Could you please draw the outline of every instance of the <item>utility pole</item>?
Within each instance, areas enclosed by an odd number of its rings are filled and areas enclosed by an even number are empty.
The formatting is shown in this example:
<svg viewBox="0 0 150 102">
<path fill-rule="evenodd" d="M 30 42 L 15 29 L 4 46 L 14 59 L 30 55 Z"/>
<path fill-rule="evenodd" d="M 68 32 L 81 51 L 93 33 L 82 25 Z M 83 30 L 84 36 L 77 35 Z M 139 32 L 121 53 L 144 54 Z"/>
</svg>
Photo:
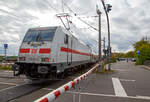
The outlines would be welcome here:
<svg viewBox="0 0 150 102">
<path fill-rule="evenodd" d="M 96 6 L 97 12 L 97 13 L 99 16 L 99 45 L 98 43 L 99 47 L 99 60 L 101 60 L 101 14 L 102 14 L 100 10 L 99 11 L 98 6 Z"/>
<path fill-rule="evenodd" d="M 102 41 L 103 41 L 103 46 L 104 58 L 105 60 L 106 55 L 105 42 L 105 36 Z"/>
<path fill-rule="evenodd" d="M 108 13 L 111 9 L 112 6 L 109 4 L 108 3 L 105 7 L 105 3 L 104 0 L 101 0 L 102 4 L 103 5 L 106 16 L 107 20 L 108 34 L 108 64 L 109 62 L 108 66 L 108 70 L 111 70 L 111 53 L 110 40 L 110 29 L 109 20 Z M 106 6 L 107 6 L 107 7 L 106 8 Z"/>
</svg>

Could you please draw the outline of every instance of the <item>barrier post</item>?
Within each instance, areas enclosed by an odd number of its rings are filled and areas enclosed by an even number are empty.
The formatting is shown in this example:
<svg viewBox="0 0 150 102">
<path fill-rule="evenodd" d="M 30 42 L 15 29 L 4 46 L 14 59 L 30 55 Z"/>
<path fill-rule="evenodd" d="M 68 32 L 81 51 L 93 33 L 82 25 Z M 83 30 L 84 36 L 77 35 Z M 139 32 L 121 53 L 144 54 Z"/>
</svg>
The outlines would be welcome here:
<svg viewBox="0 0 150 102">
<path fill-rule="evenodd" d="M 75 102 L 76 95 L 74 94 L 76 94 L 74 90 L 73 97 L 73 98 L 72 102 Z M 74 86 L 73 88 L 75 91 L 76 87 L 76 86 Z"/>
</svg>

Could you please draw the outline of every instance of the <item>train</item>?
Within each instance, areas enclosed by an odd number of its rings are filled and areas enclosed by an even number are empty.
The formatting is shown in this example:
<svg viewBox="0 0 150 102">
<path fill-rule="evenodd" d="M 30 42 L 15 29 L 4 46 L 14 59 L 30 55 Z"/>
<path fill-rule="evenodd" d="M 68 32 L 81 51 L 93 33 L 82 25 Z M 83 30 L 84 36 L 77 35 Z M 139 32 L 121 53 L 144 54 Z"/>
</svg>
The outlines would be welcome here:
<svg viewBox="0 0 150 102">
<path fill-rule="evenodd" d="M 12 67 L 13 72 L 14 70 L 14 75 L 17 76 L 23 74 L 29 79 L 33 80 L 36 79 L 47 79 L 55 77 L 61 73 L 63 73 L 70 69 L 75 68 L 75 67 L 91 63 L 94 63 L 98 61 L 98 56 L 92 53 L 92 49 L 87 45 L 83 43 L 74 36 L 72 35 L 70 31 L 67 30 L 60 26 L 52 26 L 50 27 L 43 27 L 29 28 L 24 37 L 20 47 L 19 50 L 17 61 Z"/>
</svg>

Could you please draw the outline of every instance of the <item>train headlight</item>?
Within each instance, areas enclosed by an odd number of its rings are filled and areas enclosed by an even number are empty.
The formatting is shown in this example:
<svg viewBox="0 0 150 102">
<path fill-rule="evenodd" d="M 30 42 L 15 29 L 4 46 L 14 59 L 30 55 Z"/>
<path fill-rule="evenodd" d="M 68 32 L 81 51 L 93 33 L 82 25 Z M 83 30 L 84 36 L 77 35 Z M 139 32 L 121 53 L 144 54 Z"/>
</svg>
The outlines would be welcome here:
<svg viewBox="0 0 150 102">
<path fill-rule="evenodd" d="M 24 57 L 19 57 L 19 61 L 25 61 L 26 58 Z"/>
<path fill-rule="evenodd" d="M 38 46 L 41 46 L 41 44 L 42 43 L 38 42 Z"/>
<path fill-rule="evenodd" d="M 30 46 L 34 46 L 34 43 L 32 42 L 31 41 Z"/>
</svg>

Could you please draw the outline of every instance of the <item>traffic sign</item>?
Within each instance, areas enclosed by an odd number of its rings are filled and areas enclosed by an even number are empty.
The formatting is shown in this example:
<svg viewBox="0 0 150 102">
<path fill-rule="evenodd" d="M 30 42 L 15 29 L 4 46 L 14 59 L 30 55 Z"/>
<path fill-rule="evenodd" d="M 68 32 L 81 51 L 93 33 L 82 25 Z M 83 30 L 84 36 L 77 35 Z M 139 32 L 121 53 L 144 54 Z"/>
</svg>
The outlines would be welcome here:
<svg viewBox="0 0 150 102">
<path fill-rule="evenodd" d="M 7 49 L 8 48 L 8 44 L 4 44 L 4 48 Z"/>
<path fill-rule="evenodd" d="M 138 55 L 140 55 L 140 51 L 138 49 L 137 54 Z"/>
</svg>

